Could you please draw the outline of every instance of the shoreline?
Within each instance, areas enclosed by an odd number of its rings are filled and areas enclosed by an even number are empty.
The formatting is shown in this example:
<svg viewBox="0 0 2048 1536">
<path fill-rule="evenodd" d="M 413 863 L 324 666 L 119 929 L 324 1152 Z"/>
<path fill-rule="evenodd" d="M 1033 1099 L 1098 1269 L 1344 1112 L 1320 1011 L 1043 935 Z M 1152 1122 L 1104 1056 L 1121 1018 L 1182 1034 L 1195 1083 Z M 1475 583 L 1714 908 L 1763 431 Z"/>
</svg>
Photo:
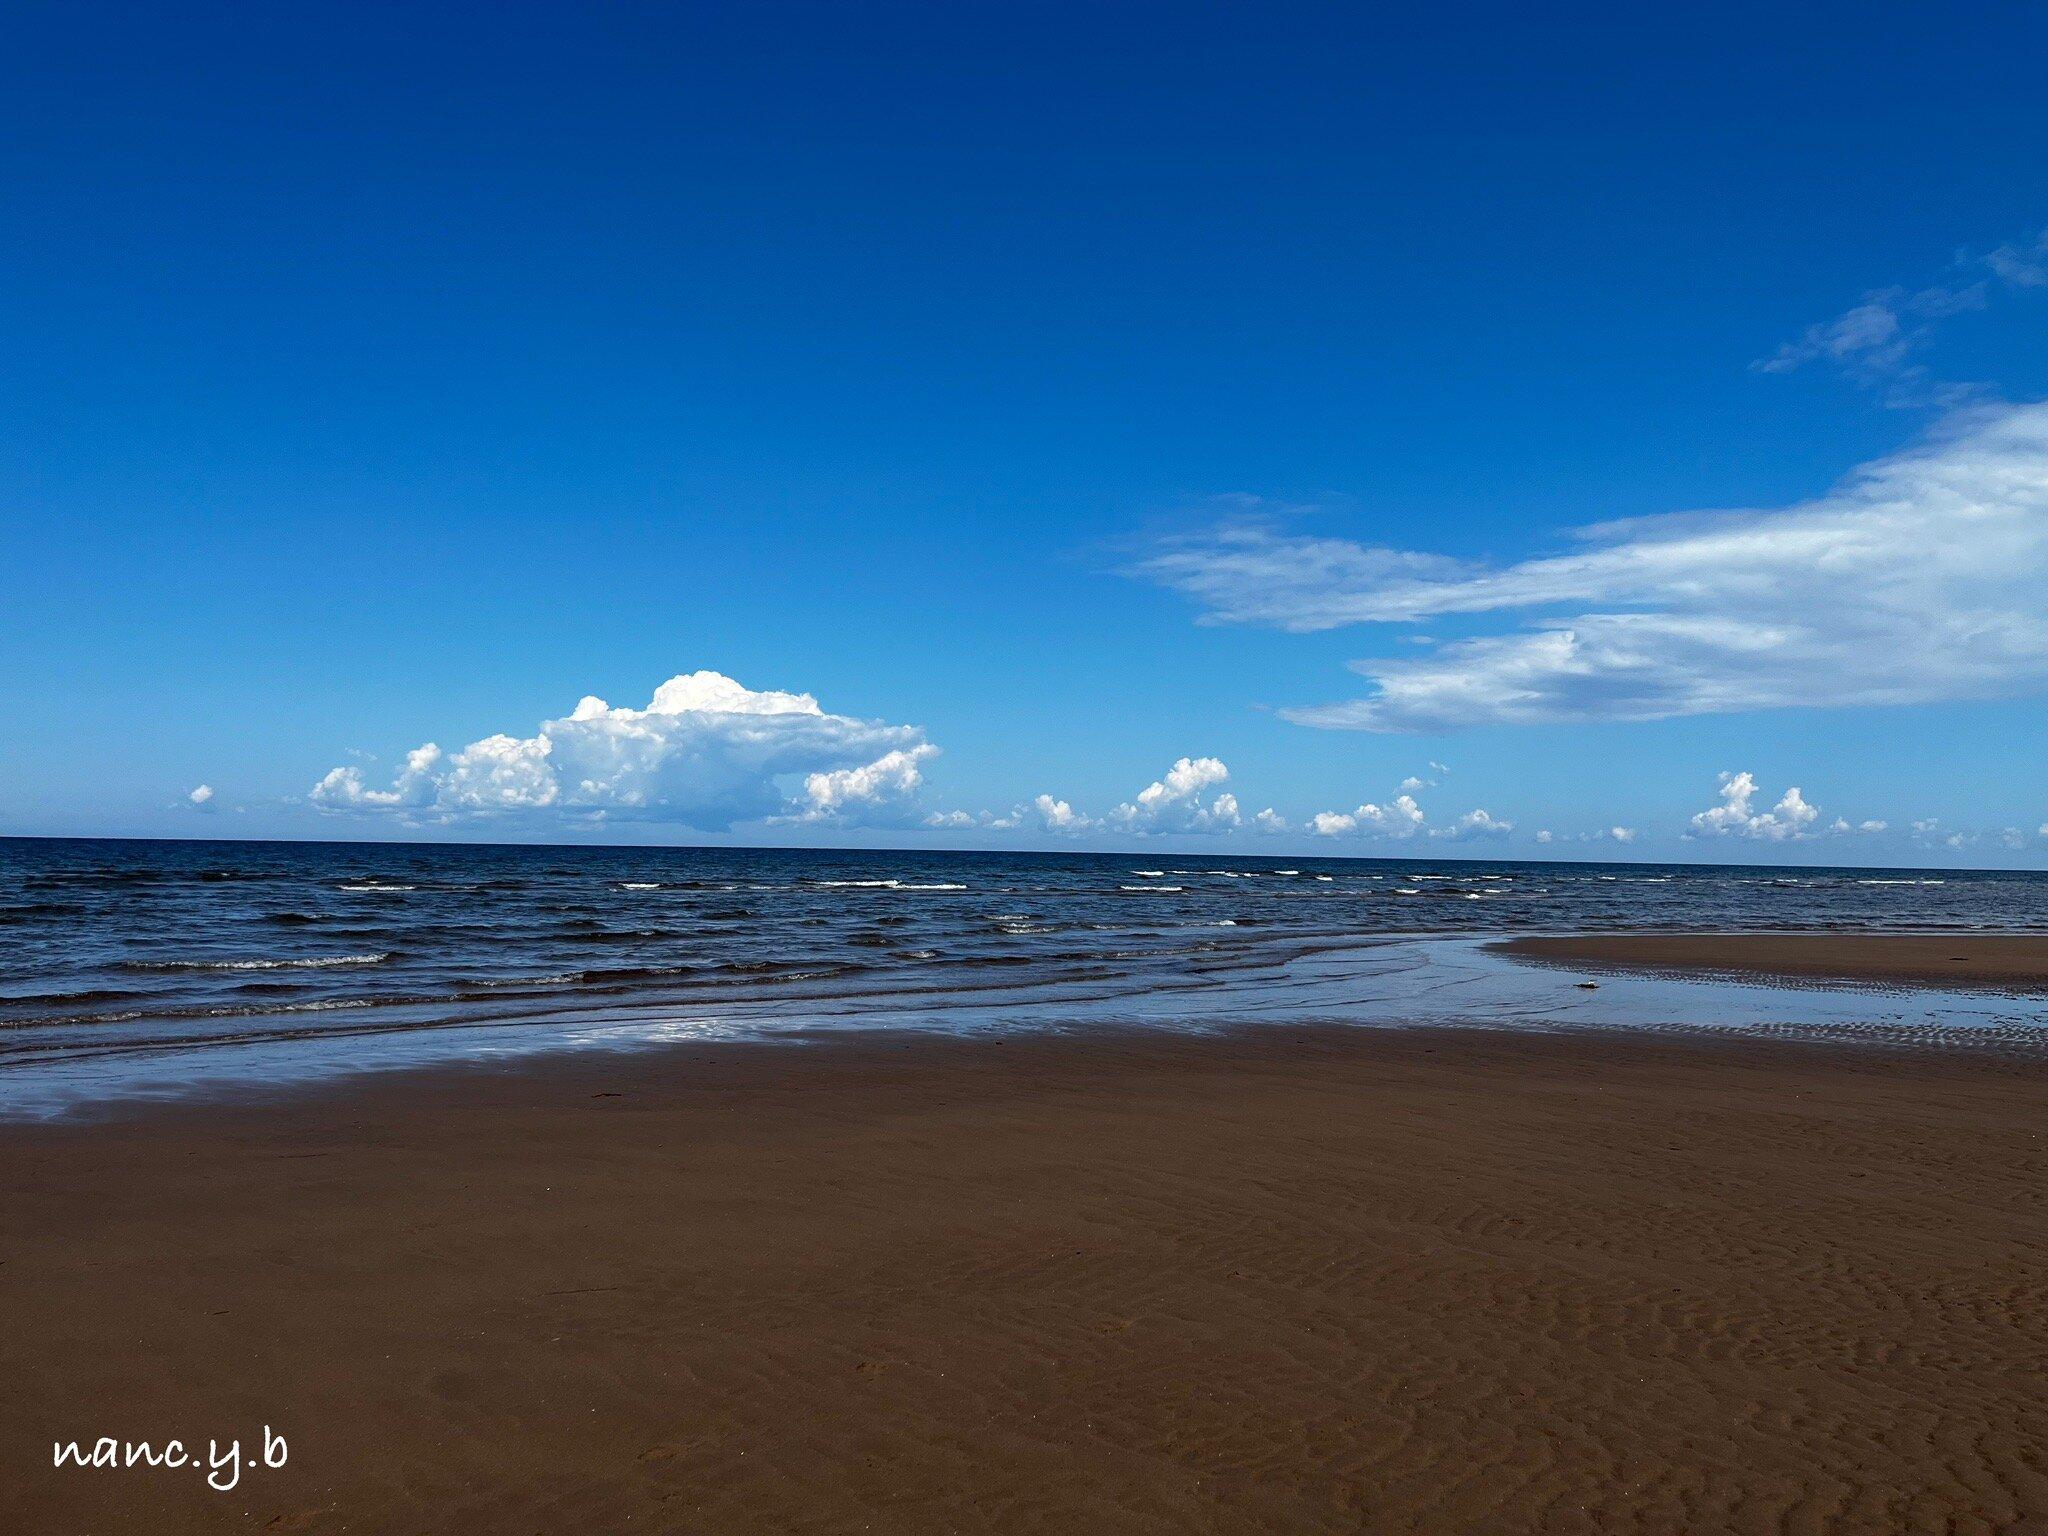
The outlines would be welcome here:
<svg viewBox="0 0 2048 1536">
<path fill-rule="evenodd" d="M 813 1047 L 859 1038 L 1027 1040 L 1063 1036 L 1243 1037 L 1248 1045 L 1297 1026 L 1454 1033 L 1503 1027 L 1522 1033 L 1822 1042 L 1872 1049 L 2035 1058 L 2048 1052 L 2048 1023 L 2013 1016 L 2005 1001 L 2048 991 L 2048 933 L 1609 933 L 1570 934 L 1361 934 L 1290 962 L 1293 980 L 1345 956 L 1403 957 L 1338 978 L 1315 976 L 1293 995 L 1248 996 L 1238 1010 L 1191 993 L 1178 1008 L 1139 994 L 1061 998 L 1072 1017 L 1042 1019 L 1043 1005 L 1008 1019 L 997 991 L 912 988 L 895 1008 L 886 989 L 853 995 L 857 1007 L 809 1015 L 805 1006 L 843 1006 L 846 995 L 746 1000 L 728 1016 L 688 1017 L 685 1032 L 671 1015 L 703 1008 L 697 998 L 617 999 L 561 1015 L 486 1017 L 213 1041 L 194 1039 L 20 1060 L 0 1068 L 0 1127 L 82 1126 L 370 1090 L 381 1081 L 533 1067 L 583 1056 L 632 1057 L 688 1048 Z M 1914 956 L 1967 944 L 1990 964 L 1922 975 Z M 1922 1019 L 1902 1015 L 1882 998 L 1921 985 L 1948 999 Z M 1441 968 L 1472 995 L 1452 1005 L 1433 973 L 1404 994 L 1412 957 Z M 1610 989 L 1585 979 L 1590 974 L 1638 984 Z"/>
<path fill-rule="evenodd" d="M 36 1529 L 593 1530 L 1124 1529 L 1776 1529 L 1812 1516 L 1871 1530 L 2048 1516 L 2048 1484 L 2031 1462 L 2048 1420 L 2023 1366 L 2048 1347 L 2040 1274 L 2044 1064 L 2009 1058 L 1775 1040 L 1272 1025 L 1228 1035 L 845 1036 L 782 1052 L 695 1045 L 394 1074 L 259 1100 L 164 1105 L 111 1121 L 0 1127 L 0 1283 L 15 1390 L 0 1407 L 0 1500 Z M 215 1495 L 191 1472 L 51 1469 L 51 1442 L 95 1435 L 259 1434 L 267 1423 L 291 1440 L 291 1462 Z"/>
<path fill-rule="evenodd" d="M 1492 942 L 1493 951 L 1538 964 L 1614 972 L 1756 978 L 1792 982 L 1992 990 L 2025 993 L 2048 992 L 2048 933 L 1973 931 L 1840 931 L 1634 932 L 1513 936 Z"/>
</svg>

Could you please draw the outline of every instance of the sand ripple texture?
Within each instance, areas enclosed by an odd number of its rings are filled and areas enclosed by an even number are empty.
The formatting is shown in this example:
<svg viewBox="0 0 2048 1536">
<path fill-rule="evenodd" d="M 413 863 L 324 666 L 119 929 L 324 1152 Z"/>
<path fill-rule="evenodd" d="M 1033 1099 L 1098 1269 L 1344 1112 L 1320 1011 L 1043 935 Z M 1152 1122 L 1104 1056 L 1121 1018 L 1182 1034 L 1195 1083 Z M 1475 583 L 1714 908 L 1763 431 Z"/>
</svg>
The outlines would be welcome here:
<svg viewBox="0 0 2048 1536">
<path fill-rule="evenodd" d="M 17 1449 L 90 1426 L 285 1424 L 295 1459 L 227 1499 L 135 1478 L 62 1479 L 10 1451 L 0 1492 L 24 1530 L 935 1532 L 2011 1533 L 2048 1530 L 2043 1070 L 2039 1062 L 1768 1042 L 1287 1030 L 1245 1039 L 847 1040 L 793 1052 L 704 1048 L 391 1085 L 343 1100 L 6 1132 L 1 1290 L 13 1358 L 0 1432 Z"/>
</svg>

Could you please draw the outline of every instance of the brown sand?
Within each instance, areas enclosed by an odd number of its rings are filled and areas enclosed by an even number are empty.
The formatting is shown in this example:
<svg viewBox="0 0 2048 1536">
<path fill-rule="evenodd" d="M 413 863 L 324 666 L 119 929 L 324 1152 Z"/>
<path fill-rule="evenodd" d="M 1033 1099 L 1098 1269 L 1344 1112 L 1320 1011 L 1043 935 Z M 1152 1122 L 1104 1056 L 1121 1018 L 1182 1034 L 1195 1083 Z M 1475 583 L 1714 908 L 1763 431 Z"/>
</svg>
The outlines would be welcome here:
<svg viewBox="0 0 2048 1536">
<path fill-rule="evenodd" d="M 2045 1067 L 2021 1061 L 1775 1043 L 1288 1029 L 1238 1037 L 699 1048 L 380 1081 L 320 1096 L 0 1134 L 1 1531 L 57 1533 L 213 1530 L 480 1533 L 667 1531 L 2041 1532 L 2048 1529 Z M 289 1437 L 290 1462 L 213 1495 L 194 1470 L 52 1470 L 56 1438 L 256 1436 L 266 1421 Z"/>
<path fill-rule="evenodd" d="M 2034 991 L 2048 988 L 2048 934 L 2000 933 L 1624 933 L 1529 937 L 1503 941 L 1496 948 L 1528 959 L 1609 969 L 1653 969 L 1899 984 L 1993 987 Z"/>
</svg>

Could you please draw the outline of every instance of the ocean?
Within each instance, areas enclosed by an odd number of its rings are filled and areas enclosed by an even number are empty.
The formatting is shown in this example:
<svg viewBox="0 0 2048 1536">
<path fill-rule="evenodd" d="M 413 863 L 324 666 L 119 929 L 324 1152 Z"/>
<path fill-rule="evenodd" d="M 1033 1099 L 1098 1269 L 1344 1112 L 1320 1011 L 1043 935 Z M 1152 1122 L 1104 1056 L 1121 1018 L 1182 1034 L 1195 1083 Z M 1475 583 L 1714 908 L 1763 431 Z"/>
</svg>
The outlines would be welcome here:
<svg viewBox="0 0 2048 1536">
<path fill-rule="evenodd" d="M 2038 1031 L 2042 1009 L 2026 1000 L 1622 977 L 1580 989 L 1554 971 L 1497 958 L 1484 940 L 1511 933 L 1636 929 L 2048 929 L 2048 876 L 2040 873 L 1378 859 L 1227 858 L 1171 852 L 1046 854 L 0 839 L 0 1115 L 46 1115 L 115 1100 L 460 1059 L 689 1039 L 803 1039 L 846 1028 L 997 1030 L 1327 1022 L 1750 1029 L 1965 1039 Z"/>
</svg>

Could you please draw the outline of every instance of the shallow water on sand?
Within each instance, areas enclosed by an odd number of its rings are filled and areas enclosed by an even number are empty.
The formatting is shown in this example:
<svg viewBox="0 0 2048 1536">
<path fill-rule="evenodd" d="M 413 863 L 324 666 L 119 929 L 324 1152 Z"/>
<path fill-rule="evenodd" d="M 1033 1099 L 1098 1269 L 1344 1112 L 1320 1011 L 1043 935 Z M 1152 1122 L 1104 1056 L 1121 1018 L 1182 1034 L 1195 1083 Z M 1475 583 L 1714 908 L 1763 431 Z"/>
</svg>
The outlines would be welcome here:
<svg viewBox="0 0 2048 1536">
<path fill-rule="evenodd" d="M 1485 935 L 1632 928 L 2048 929 L 2048 878 L 2037 874 L 1358 860 L 639 849 L 602 849 L 0 840 L 0 1116 L 43 1116 L 95 1103 L 510 1054 L 705 1039 L 799 1039 L 848 1028 L 982 1032 L 1139 1026 L 1193 1029 L 1292 1022 L 1746 1030 L 2030 1048 L 2045 1016 L 2039 1000 L 1627 976 L 1582 989 L 1570 973 L 1508 962 L 1485 951 Z"/>
</svg>

